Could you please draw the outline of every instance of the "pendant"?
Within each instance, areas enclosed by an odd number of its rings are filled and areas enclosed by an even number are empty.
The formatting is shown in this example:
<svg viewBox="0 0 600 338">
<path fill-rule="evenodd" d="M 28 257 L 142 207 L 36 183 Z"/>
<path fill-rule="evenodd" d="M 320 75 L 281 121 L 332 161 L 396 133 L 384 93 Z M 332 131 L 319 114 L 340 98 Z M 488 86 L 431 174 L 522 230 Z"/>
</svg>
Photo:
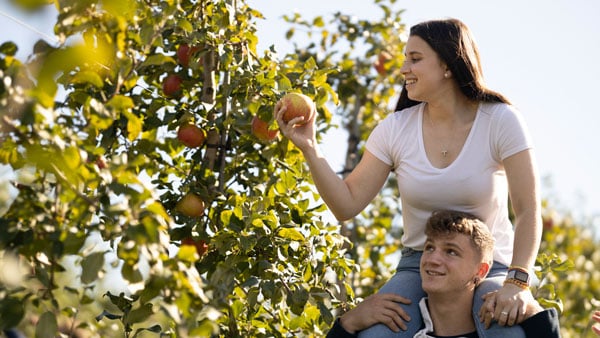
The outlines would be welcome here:
<svg viewBox="0 0 600 338">
<path fill-rule="evenodd" d="M 442 150 L 441 152 L 444 158 L 445 157 L 446 157 L 448 153 L 448 150 Z"/>
</svg>

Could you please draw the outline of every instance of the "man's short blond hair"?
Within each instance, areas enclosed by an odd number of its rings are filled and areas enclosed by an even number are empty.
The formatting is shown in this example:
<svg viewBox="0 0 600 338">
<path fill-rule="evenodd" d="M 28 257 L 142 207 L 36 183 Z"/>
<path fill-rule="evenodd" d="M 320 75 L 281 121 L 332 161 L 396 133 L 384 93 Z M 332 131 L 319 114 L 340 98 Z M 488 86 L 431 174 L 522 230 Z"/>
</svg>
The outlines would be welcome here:
<svg viewBox="0 0 600 338">
<path fill-rule="evenodd" d="M 471 243 L 480 256 L 483 262 L 493 264 L 493 255 L 494 239 L 488 227 L 484 222 L 474 215 L 464 212 L 452 210 L 439 210 L 432 213 L 426 224 L 425 234 L 429 238 L 433 238 L 455 234 L 463 234 L 470 237 Z"/>
</svg>

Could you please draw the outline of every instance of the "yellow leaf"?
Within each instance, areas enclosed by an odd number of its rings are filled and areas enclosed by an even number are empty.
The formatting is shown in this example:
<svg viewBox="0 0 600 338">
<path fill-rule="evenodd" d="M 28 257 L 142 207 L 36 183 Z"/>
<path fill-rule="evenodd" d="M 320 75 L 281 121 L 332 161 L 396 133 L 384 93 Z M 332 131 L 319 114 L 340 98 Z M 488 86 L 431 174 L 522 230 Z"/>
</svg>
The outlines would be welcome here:
<svg viewBox="0 0 600 338">
<path fill-rule="evenodd" d="M 294 228 L 284 228 L 279 231 L 279 234 L 281 237 L 296 241 L 304 241 L 305 239 L 304 235 L 301 232 Z"/>
</svg>

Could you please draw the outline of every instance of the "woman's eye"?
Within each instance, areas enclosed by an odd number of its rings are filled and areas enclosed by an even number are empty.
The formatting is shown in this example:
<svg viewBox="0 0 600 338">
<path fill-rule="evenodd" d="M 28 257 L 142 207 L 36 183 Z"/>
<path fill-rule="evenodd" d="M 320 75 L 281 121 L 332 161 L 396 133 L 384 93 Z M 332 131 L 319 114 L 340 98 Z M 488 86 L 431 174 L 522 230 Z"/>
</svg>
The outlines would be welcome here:
<svg viewBox="0 0 600 338">
<path fill-rule="evenodd" d="M 449 255 L 455 256 L 459 254 L 454 250 L 449 250 L 447 251 Z"/>
</svg>

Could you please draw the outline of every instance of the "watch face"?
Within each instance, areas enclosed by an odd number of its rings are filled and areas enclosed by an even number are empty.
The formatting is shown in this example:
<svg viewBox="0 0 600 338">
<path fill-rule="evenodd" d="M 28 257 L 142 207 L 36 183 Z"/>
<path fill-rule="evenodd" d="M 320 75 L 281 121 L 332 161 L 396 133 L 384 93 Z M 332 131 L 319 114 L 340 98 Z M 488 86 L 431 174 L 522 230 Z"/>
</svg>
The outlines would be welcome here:
<svg viewBox="0 0 600 338">
<path fill-rule="evenodd" d="M 529 279 L 529 275 L 527 273 L 517 270 L 515 270 L 515 276 L 514 278 L 516 279 L 527 283 Z"/>
</svg>

